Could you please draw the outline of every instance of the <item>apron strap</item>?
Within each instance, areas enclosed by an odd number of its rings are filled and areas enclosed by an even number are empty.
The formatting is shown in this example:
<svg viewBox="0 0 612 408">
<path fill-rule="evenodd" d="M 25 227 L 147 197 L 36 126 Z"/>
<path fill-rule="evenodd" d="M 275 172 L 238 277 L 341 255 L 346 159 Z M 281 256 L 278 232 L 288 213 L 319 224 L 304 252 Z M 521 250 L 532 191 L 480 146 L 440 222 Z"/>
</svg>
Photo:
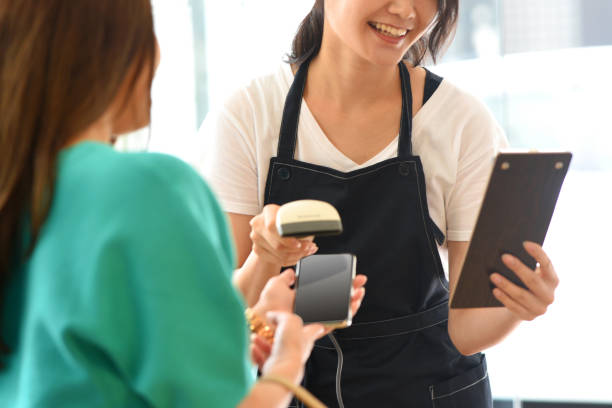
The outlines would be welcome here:
<svg viewBox="0 0 612 408">
<path fill-rule="evenodd" d="M 288 159 L 293 159 L 297 141 L 297 136 L 299 120 L 303 95 L 305 87 L 310 59 L 310 58 L 301 64 L 295 75 L 294 80 L 287 95 L 283 111 L 277 154 L 277 158 Z M 412 144 L 411 140 L 412 132 L 412 95 L 409 72 L 402 61 L 398 64 L 400 73 L 402 93 L 402 109 L 400 127 L 400 133 L 398 143 L 398 158 L 403 159 L 409 159 L 412 155 Z"/>
<path fill-rule="evenodd" d="M 402 60 L 398 65 L 399 65 L 402 93 L 402 107 L 399 138 L 398 141 L 398 158 L 402 160 L 409 159 L 412 155 L 412 144 L 411 140 L 412 132 L 412 114 L 413 104 L 411 87 L 410 76 L 406 67 Z"/>
<path fill-rule="evenodd" d="M 299 119 L 303 95 L 305 87 L 310 59 L 309 58 L 301 64 L 296 74 L 285 101 L 282 119 L 278 146 L 277 157 L 284 159 L 293 159 L 296 145 Z"/>
</svg>

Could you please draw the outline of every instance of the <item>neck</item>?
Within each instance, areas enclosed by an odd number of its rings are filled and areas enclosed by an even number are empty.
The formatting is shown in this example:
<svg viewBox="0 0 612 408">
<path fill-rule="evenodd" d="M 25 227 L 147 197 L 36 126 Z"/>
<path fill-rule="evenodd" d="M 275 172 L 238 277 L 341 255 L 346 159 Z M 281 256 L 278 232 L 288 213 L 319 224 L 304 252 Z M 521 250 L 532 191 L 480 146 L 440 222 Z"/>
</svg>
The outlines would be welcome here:
<svg viewBox="0 0 612 408">
<path fill-rule="evenodd" d="M 65 147 L 69 147 L 84 141 L 94 141 L 109 144 L 111 144 L 113 139 L 112 125 L 110 119 L 109 121 L 106 115 L 92 124 L 86 129 L 73 137 L 69 140 Z"/>
<path fill-rule="evenodd" d="M 348 109 L 369 104 L 382 98 L 389 98 L 394 96 L 401 95 L 400 81 L 397 65 L 377 65 L 356 54 L 344 44 L 340 44 L 338 39 L 334 40 L 330 35 L 325 35 L 330 31 L 325 29 L 320 51 L 310 64 L 308 79 L 305 91 L 306 99 L 310 96 L 324 99 L 330 103 Z"/>
</svg>

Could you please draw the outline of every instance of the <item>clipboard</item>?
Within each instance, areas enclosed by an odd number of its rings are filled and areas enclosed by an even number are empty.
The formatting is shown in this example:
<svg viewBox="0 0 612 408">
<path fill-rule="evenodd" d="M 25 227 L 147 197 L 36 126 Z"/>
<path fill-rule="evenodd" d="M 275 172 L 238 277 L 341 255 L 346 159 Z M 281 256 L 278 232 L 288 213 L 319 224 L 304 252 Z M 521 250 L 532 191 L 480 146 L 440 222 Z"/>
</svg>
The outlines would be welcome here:
<svg viewBox="0 0 612 408">
<path fill-rule="evenodd" d="M 493 285 L 488 276 L 495 271 L 518 285 L 526 287 L 515 274 L 505 266 L 501 260 L 502 254 L 509 253 L 517 257 L 526 265 L 532 269 L 536 268 L 536 262 L 524 249 L 522 243 L 527 240 L 542 245 L 552 217 L 560 190 L 568 170 L 572 155 L 568 152 L 532 152 L 528 153 L 501 153 L 497 156 L 461 272 L 451 303 L 451 308 L 497 307 L 503 306 L 492 294 Z"/>
</svg>

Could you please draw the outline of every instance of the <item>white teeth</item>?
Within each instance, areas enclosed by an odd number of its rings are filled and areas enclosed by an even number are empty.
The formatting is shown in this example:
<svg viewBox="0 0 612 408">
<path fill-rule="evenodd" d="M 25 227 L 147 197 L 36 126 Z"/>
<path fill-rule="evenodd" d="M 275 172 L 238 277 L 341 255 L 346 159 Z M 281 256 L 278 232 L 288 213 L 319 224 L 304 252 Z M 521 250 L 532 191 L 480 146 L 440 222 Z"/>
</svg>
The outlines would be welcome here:
<svg viewBox="0 0 612 408">
<path fill-rule="evenodd" d="M 382 23 L 376 22 L 375 24 L 374 22 L 374 27 L 380 32 L 386 35 L 392 36 L 395 37 L 400 37 L 404 36 L 407 32 L 407 30 L 401 30 L 387 25 Z"/>
</svg>

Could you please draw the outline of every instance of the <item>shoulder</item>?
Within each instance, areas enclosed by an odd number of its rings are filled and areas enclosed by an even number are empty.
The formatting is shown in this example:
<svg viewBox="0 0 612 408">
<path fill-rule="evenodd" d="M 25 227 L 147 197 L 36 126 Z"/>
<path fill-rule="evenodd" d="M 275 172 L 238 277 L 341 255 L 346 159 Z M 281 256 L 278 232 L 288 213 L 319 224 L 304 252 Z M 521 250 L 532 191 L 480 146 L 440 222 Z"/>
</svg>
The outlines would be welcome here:
<svg viewBox="0 0 612 408">
<path fill-rule="evenodd" d="M 491 137 L 495 138 L 504 137 L 502 129 L 489 107 L 481 100 L 469 92 L 445 78 L 440 84 L 435 92 L 427 103 L 424 112 L 424 119 L 436 126 L 456 134 L 472 134 L 476 133 L 486 137 Z"/>
<path fill-rule="evenodd" d="M 283 63 L 274 71 L 250 80 L 248 83 L 234 91 L 224 102 L 219 112 L 227 116 L 231 116 L 236 120 L 243 118 L 248 118 L 254 115 L 268 115 L 275 112 L 279 106 L 282 108 L 287 94 L 293 80 L 293 75 L 289 64 Z"/>
<path fill-rule="evenodd" d="M 280 126 L 285 100 L 293 79 L 290 64 L 283 63 L 273 72 L 253 79 L 248 83 L 236 90 L 219 106 L 209 112 L 199 131 L 198 143 L 201 143 L 202 157 L 197 158 L 197 166 L 199 170 L 204 172 L 202 163 L 206 161 L 211 163 L 221 159 L 218 157 L 210 157 L 228 153 L 230 158 L 235 158 L 232 152 L 241 153 L 252 162 L 257 146 L 274 142 L 267 138 L 277 134 L 277 130 Z"/>
<path fill-rule="evenodd" d="M 486 121 L 492 123 L 496 121 L 490 109 L 479 99 L 467 91 L 458 86 L 449 80 L 445 78 L 440 84 L 436 93 L 436 97 L 433 104 L 440 113 L 451 114 L 454 119 L 460 122 L 473 120 L 477 119 Z"/>
<path fill-rule="evenodd" d="M 92 151 L 71 152 L 72 157 L 62 161 L 54 195 L 54 201 L 49 219 L 51 230 L 63 231 L 73 239 L 74 231 L 101 242 L 111 241 L 121 242 L 133 249 L 148 245 L 158 248 L 183 242 L 183 246 L 192 245 L 185 242 L 191 242 L 200 248 L 209 247 L 221 252 L 229 264 L 233 263 L 232 246 L 225 217 L 215 197 L 206 183 L 188 164 L 172 156 L 154 153 L 122 153 L 105 146 Z"/>
<path fill-rule="evenodd" d="M 252 132 L 256 128 L 261 125 L 274 120 L 281 115 L 287 94 L 293 80 L 290 64 L 282 63 L 273 71 L 252 79 L 247 83 L 233 91 L 218 108 L 212 110 L 206 118 L 200 132 L 213 133 L 225 133 L 227 127 L 233 128 L 242 133 Z"/>
<path fill-rule="evenodd" d="M 124 216 L 129 219 L 144 213 L 143 209 L 160 209 L 178 211 L 198 203 L 201 210 L 203 205 L 209 206 L 213 212 L 216 202 L 209 188 L 199 175 L 186 163 L 172 156 L 154 153 L 126 153 L 118 152 L 107 146 L 93 146 L 78 146 L 61 159 L 56 188 L 57 204 L 63 208 L 92 209 L 91 215 L 98 214 L 102 217 L 117 217 Z"/>
</svg>

